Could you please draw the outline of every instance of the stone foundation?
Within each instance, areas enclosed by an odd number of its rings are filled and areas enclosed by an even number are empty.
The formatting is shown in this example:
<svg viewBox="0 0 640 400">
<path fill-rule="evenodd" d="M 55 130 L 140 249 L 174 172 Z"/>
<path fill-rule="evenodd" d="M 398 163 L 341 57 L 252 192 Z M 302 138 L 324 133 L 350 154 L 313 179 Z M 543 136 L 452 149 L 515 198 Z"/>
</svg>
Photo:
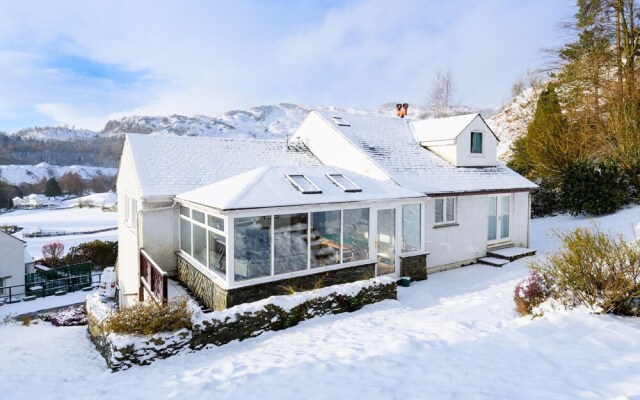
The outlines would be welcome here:
<svg viewBox="0 0 640 400">
<path fill-rule="evenodd" d="M 400 275 L 410 277 L 413 281 L 418 281 L 427 279 L 427 253 L 418 255 L 410 256 L 400 256 Z"/>
<path fill-rule="evenodd" d="M 186 259 L 178 255 L 178 280 L 192 291 L 194 296 L 211 310 L 221 310 L 245 303 L 253 302 L 273 296 L 288 294 L 294 291 L 301 291 L 369 279 L 375 277 L 375 264 L 369 264 L 345 268 L 285 279 L 226 290 L 219 286 L 189 263 Z M 426 260 L 425 262 L 425 279 L 426 277 Z"/>
</svg>

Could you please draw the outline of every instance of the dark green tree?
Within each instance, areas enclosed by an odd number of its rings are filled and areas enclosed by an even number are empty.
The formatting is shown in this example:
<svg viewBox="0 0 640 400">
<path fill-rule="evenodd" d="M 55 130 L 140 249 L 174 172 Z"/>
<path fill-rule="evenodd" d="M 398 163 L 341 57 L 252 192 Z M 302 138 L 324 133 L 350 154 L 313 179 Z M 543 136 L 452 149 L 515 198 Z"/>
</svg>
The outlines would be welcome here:
<svg viewBox="0 0 640 400">
<path fill-rule="evenodd" d="M 60 187 L 57 181 L 54 177 L 52 177 L 47 180 L 44 191 L 44 195 L 45 195 L 49 197 L 53 197 L 62 195 L 62 192 Z"/>
</svg>

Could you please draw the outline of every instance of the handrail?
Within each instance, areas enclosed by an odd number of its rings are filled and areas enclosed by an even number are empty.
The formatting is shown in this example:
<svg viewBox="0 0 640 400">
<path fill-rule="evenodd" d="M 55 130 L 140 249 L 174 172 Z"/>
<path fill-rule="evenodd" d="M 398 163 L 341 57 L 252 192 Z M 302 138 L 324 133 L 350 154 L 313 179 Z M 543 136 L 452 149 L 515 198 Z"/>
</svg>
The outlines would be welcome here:
<svg viewBox="0 0 640 400">
<path fill-rule="evenodd" d="M 160 268 L 155 262 L 152 258 L 144 249 L 140 249 L 141 254 L 143 254 L 148 260 L 151 264 L 158 272 L 164 276 L 168 276 L 168 273 Z"/>
<path fill-rule="evenodd" d="M 19 302 L 21 298 L 35 294 L 39 294 L 43 297 L 51 296 L 53 294 L 47 294 L 54 288 L 47 288 L 45 284 L 58 282 L 65 283 L 67 287 L 71 288 L 71 292 L 75 292 L 80 287 L 86 287 L 98 282 L 100 282 L 102 272 L 94 274 L 67 277 L 32 283 L 27 283 L 20 285 L 15 285 L 0 287 L 0 299 L 8 299 L 9 302 L 13 302 L 14 298 Z M 73 283 L 73 280 L 78 280 L 85 278 L 92 278 L 90 283 L 83 282 L 77 283 Z M 27 286 L 32 287 L 37 286 L 41 289 L 27 293 Z M 24 288 L 23 293 L 13 294 L 15 288 Z M 4 295 L 4 289 L 8 289 L 9 293 Z M 98 276 L 97 282 L 94 282 L 93 277 Z"/>
<path fill-rule="evenodd" d="M 156 302 L 164 303 L 168 298 L 168 273 L 160 268 L 151 257 L 144 249 L 140 249 L 140 258 L 139 269 L 140 279 L 139 300 L 144 302 L 144 290 L 146 290 Z"/>
</svg>

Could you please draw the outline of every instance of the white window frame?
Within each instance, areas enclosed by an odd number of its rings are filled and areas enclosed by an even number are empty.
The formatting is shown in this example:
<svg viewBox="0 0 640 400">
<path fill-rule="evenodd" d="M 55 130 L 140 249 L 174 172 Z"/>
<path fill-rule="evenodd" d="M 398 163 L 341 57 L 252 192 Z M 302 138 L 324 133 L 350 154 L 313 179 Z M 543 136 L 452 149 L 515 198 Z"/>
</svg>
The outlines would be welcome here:
<svg viewBox="0 0 640 400">
<path fill-rule="evenodd" d="M 436 226 L 456 224 L 457 220 L 457 197 L 453 196 L 446 197 L 439 197 L 435 198 L 434 203 L 434 222 Z M 438 200 L 442 200 L 443 207 L 442 208 L 442 221 L 436 221 L 437 209 L 437 204 Z M 453 199 L 453 203 L 452 207 L 453 211 L 453 219 L 449 220 L 447 218 L 447 212 L 449 208 L 447 199 Z"/>
</svg>

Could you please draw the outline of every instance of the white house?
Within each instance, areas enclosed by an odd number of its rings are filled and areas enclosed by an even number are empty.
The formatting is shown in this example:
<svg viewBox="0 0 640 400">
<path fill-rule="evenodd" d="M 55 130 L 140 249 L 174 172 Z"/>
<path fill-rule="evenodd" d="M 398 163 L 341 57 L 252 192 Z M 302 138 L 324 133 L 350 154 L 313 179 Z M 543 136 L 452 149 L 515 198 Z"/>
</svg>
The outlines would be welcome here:
<svg viewBox="0 0 640 400">
<path fill-rule="evenodd" d="M 17 285 L 24 285 L 25 281 L 25 242 L 1 230 L 0 231 L 0 254 L 3 254 L 0 258 L 0 287 L 5 287 Z M 12 289 L 12 295 L 20 294 L 24 294 L 24 287 L 20 287 Z M 9 296 L 9 289 L 4 290 L 0 289 L 0 296 Z"/>
<path fill-rule="evenodd" d="M 117 184 L 119 205 L 119 246 L 118 273 L 119 301 L 125 306 L 150 296 L 158 298 L 166 295 L 165 275 L 176 277 L 208 306 L 217 309 L 278 294 L 284 286 L 303 288 L 355 280 L 378 275 L 405 276 L 425 280 L 428 270 L 433 272 L 477 261 L 495 247 L 529 246 L 530 192 L 538 187 L 495 160 L 497 139 L 479 114 L 424 121 L 366 115 L 313 111 L 289 142 L 234 139 L 126 135 Z"/>
</svg>

